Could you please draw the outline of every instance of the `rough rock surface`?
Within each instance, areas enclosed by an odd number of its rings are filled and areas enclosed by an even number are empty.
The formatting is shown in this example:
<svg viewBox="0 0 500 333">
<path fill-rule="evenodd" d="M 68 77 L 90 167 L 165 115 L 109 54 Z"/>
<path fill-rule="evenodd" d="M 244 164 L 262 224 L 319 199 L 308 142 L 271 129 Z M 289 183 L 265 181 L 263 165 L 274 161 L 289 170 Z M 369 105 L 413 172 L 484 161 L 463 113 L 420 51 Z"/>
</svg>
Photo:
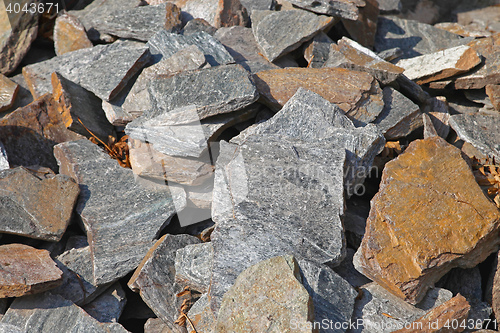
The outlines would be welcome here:
<svg viewBox="0 0 500 333">
<path fill-rule="evenodd" d="M 120 317 L 127 302 L 125 293 L 119 282 L 115 282 L 94 300 L 82 307 L 86 312 L 101 323 L 116 323 Z"/>
<path fill-rule="evenodd" d="M 246 8 L 249 14 L 254 10 L 275 10 L 276 0 L 240 0 L 241 4 Z"/>
<path fill-rule="evenodd" d="M 254 10 L 252 14 L 252 29 L 256 40 L 262 50 L 263 54 L 269 61 L 273 61 L 282 56 L 296 49 L 303 43 L 312 38 L 319 31 L 327 29 L 336 23 L 335 18 L 324 16 L 319 16 L 307 11 L 300 10 L 284 11 L 258 11 Z"/>
<path fill-rule="evenodd" d="M 188 245 L 176 251 L 175 262 L 175 281 L 183 286 L 187 286 L 202 293 L 207 293 L 210 283 L 210 275 L 213 262 L 213 249 L 212 245 L 209 241 L 208 243 L 196 244 Z"/>
<path fill-rule="evenodd" d="M 239 0 L 219 0 L 218 5 L 217 11 L 216 15 L 214 19 L 214 26 L 217 28 L 223 27 L 238 26 L 247 26 L 249 22 L 249 17 L 248 13 L 246 9 Z"/>
<path fill-rule="evenodd" d="M 379 7 L 378 0 L 363 0 L 365 6 L 360 6 L 358 17 L 356 20 L 342 18 L 342 22 L 349 35 L 360 44 L 371 49 L 374 45 L 377 28 L 377 23 L 379 15 Z M 360 2 L 359 0 L 354 0 Z"/>
<path fill-rule="evenodd" d="M 76 17 L 67 13 L 63 13 L 57 17 L 54 28 L 54 35 L 53 33 L 55 53 L 59 56 L 66 53 L 80 49 L 93 47 L 92 42 L 88 38 L 84 27 Z"/>
<path fill-rule="evenodd" d="M 213 26 L 215 25 L 215 19 L 218 10 L 219 0 L 174 0 L 173 2 L 186 14 L 183 20 L 188 21 L 195 19 L 203 19 Z"/>
<path fill-rule="evenodd" d="M 313 68 L 321 68 L 325 63 L 328 60 L 331 47 L 335 45 L 335 43 L 327 34 L 322 31 L 320 31 L 309 41 L 304 44 L 304 59 L 308 62 L 309 66 Z"/>
<path fill-rule="evenodd" d="M 58 175 L 53 178 L 40 179 L 21 166 L 17 168 L 0 171 L 0 232 L 21 235 L 27 237 L 52 241 L 59 241 L 66 230 L 72 216 L 73 209 L 79 193 L 79 188 L 75 181 L 64 175 Z"/>
<path fill-rule="evenodd" d="M 359 16 L 359 7 L 365 6 L 365 1 L 361 0 L 321 0 L 317 1 L 309 0 L 289 0 L 289 2 L 301 8 L 314 12 L 321 14 L 325 14 L 331 16 L 336 16 L 351 20 L 357 20 Z"/>
<path fill-rule="evenodd" d="M 19 85 L 0 73 L 0 112 L 4 111 L 8 109 L 13 105 L 19 90 Z"/>
<path fill-rule="evenodd" d="M 0 278 L 0 298 L 15 297 L 38 293 L 54 288 L 61 284 L 63 272 L 57 268 L 55 263 L 50 257 L 50 253 L 45 250 L 39 250 L 29 246 L 21 244 L 9 244 L 0 246 L 0 268 L 2 271 Z M 2 322 L 6 322 L 5 317 Z"/>
<path fill-rule="evenodd" d="M 301 327 L 306 327 L 308 321 L 312 321 L 314 317 L 314 311 L 311 297 L 302 285 L 298 265 L 295 259 L 291 256 L 279 256 L 258 263 L 248 268 L 239 275 L 234 284 L 223 297 L 215 331 L 223 333 L 251 331 L 291 332 L 295 331 L 292 325 L 293 320 Z M 305 329 L 300 332 L 312 332 L 312 329 Z"/>
<path fill-rule="evenodd" d="M 53 150 L 60 166 L 60 172 L 72 176 L 81 186 L 81 191 L 76 210 L 81 217 L 87 232 L 92 256 L 94 283 L 101 284 L 113 281 L 125 275 L 136 267 L 152 245 L 157 234 L 169 221 L 176 212 L 182 210 L 185 205 L 185 193 L 177 195 L 171 192 L 168 187 L 146 188 L 135 182 L 132 170 L 121 167 L 97 146 L 87 140 L 79 140 L 58 145 Z M 126 232 L 128 227 L 130 231 Z"/>
<path fill-rule="evenodd" d="M 485 89 L 491 103 L 495 110 L 500 111 L 500 85 L 498 84 L 488 84 L 490 85 L 486 85 Z"/>
<path fill-rule="evenodd" d="M 493 157 L 497 160 L 500 160 L 500 139 L 497 134 L 500 129 L 500 115 L 494 114 L 479 114 L 461 114 L 451 116 L 449 121 L 450 125 L 457 133 L 461 139 L 471 144 L 484 154 L 488 156 Z"/>
<path fill-rule="evenodd" d="M 354 259 L 356 269 L 396 295 L 413 304 L 418 303 L 423 297 L 428 289 L 453 267 L 472 267 L 482 261 L 499 246 L 496 236 L 500 221 L 500 213 L 493 203 L 483 194 L 466 162 L 462 159 L 460 151 L 439 137 L 433 137 L 428 139 L 415 141 L 396 159 L 386 164 L 379 191 L 372 201 L 372 205 L 364 239 Z"/>
</svg>

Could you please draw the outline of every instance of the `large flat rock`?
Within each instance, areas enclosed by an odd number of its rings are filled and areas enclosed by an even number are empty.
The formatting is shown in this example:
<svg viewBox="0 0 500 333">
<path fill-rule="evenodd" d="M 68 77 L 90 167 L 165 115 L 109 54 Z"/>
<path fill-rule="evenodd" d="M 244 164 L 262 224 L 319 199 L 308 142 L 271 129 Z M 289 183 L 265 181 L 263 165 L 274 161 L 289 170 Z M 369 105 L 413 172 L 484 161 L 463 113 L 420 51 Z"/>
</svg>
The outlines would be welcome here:
<svg viewBox="0 0 500 333">
<path fill-rule="evenodd" d="M 152 245 L 157 234 L 170 220 L 177 210 L 182 210 L 185 205 L 185 193 L 173 194 L 166 185 L 151 188 L 145 187 L 135 182 L 132 170 L 120 167 L 116 160 L 112 160 L 101 148 L 86 139 L 62 144 L 55 147 L 54 152 L 60 166 L 60 172 L 72 176 L 80 185 L 81 192 L 77 205 L 77 212 L 82 218 L 87 234 L 92 255 L 94 283 L 99 285 L 113 281 L 125 275 L 136 267 Z"/>
<path fill-rule="evenodd" d="M 79 188 L 75 181 L 66 175 L 57 175 L 52 178 L 39 178 L 21 166 L 16 168 L 0 171 L 0 232 L 13 234 L 50 241 L 59 241 L 70 222 L 75 204 L 79 193 Z"/>
<path fill-rule="evenodd" d="M 335 18 L 324 16 L 319 16 L 310 12 L 301 10 L 281 11 L 260 11 L 254 10 L 252 16 L 252 29 L 256 40 L 264 55 L 269 61 L 273 61 L 282 56 L 296 49 L 303 43 L 312 38 L 319 31 L 327 29 L 336 23 Z"/>
<path fill-rule="evenodd" d="M 428 289 L 453 267 L 473 267 L 497 250 L 499 242 L 497 235 L 500 222 L 500 214 L 497 208 L 483 193 L 476 181 L 467 163 L 462 158 L 461 151 L 437 136 L 412 142 L 402 155 L 386 164 L 379 191 L 372 200 L 365 235 L 353 261 L 357 269 L 392 293 L 413 304 L 420 301 Z"/>
<path fill-rule="evenodd" d="M 51 259 L 50 254 L 47 250 L 39 250 L 23 244 L 9 244 L 0 246 L 0 268 L 2 271 L 0 278 L 0 298 L 15 297 L 38 293 L 54 288 L 61 284 L 63 272 L 57 268 L 56 263 Z M 5 316 L 2 321 L 5 322 Z"/>
</svg>

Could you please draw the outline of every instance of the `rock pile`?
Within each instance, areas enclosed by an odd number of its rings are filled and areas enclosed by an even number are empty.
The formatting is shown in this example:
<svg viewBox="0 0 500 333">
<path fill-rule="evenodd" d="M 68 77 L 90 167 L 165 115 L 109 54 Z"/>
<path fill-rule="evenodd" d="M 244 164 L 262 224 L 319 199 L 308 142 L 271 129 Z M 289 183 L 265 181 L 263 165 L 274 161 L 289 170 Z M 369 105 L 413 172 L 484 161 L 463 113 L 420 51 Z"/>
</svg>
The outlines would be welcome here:
<svg viewBox="0 0 500 333">
<path fill-rule="evenodd" d="M 54 6 L 32 0 L 20 0 L 15 5 L 0 1 L 0 332 L 230 332 L 492 332 L 500 315 L 500 163 L 500 7 L 496 1 L 378 0 L 95 0 L 63 1 Z"/>
</svg>

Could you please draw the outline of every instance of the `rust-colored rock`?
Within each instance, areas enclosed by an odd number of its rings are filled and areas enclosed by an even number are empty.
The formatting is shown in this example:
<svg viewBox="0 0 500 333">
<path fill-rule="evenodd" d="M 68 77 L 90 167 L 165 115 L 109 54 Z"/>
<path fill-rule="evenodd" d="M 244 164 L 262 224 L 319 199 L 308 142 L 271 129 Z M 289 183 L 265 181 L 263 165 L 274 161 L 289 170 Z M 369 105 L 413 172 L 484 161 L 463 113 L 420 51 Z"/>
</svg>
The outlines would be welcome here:
<svg viewBox="0 0 500 333">
<path fill-rule="evenodd" d="M 0 73 L 0 112 L 4 111 L 10 108 L 14 104 L 17 94 L 19 90 L 19 85 Z"/>
<path fill-rule="evenodd" d="M 402 155 L 386 164 L 382 177 L 379 191 L 372 200 L 365 235 L 354 259 L 355 266 L 362 273 L 394 294 L 413 304 L 418 303 L 433 284 L 454 267 L 470 268 L 481 262 L 491 253 L 497 250 L 499 245 L 500 213 L 496 207 L 484 194 L 478 185 L 468 165 L 462 157 L 460 150 L 438 137 L 432 137 L 427 139 L 413 141 Z"/>
<path fill-rule="evenodd" d="M 168 2 L 165 4 L 166 16 L 165 24 L 164 26 L 167 31 L 172 32 L 176 32 L 180 31 L 182 27 L 181 12 L 180 8 L 175 5 L 174 3 Z"/>
<path fill-rule="evenodd" d="M 83 25 L 75 16 L 67 13 L 63 13 L 58 16 L 55 22 L 54 31 L 53 35 L 55 52 L 58 56 L 68 52 L 74 51 L 80 49 L 93 47 L 92 43 L 87 36 L 87 34 Z"/>
<path fill-rule="evenodd" d="M 51 94 L 46 94 L 34 102 L 11 113 L 0 120 L 0 136 L 5 147 L 11 165 L 22 165 L 26 166 L 35 165 L 39 165 L 51 168 L 52 170 L 57 171 L 58 167 L 55 159 L 53 155 L 53 147 L 58 143 L 76 140 L 83 138 L 82 136 L 67 129 L 57 109 L 56 103 Z"/>
<path fill-rule="evenodd" d="M 464 297 L 459 294 L 457 296 L 435 308 L 414 322 L 407 324 L 408 327 L 396 331 L 393 333 L 447 333 L 462 332 L 467 327 L 472 327 L 471 322 L 467 320 L 470 309 L 470 305 Z"/>
<path fill-rule="evenodd" d="M 247 26 L 249 22 L 249 16 L 247 11 L 245 7 L 241 4 L 239 0 L 219 0 L 218 6 L 214 22 L 216 28 L 224 27 L 237 26 Z"/>
<path fill-rule="evenodd" d="M 377 27 L 377 22 L 379 14 L 379 5 L 377 0 L 365 0 L 365 6 L 359 7 L 359 12 L 358 19 L 354 20 L 342 19 L 342 22 L 346 29 L 354 40 L 366 47 L 371 48 L 374 46 L 375 38 Z"/>
<path fill-rule="evenodd" d="M 39 250 L 23 244 L 11 244 L 0 246 L 0 282 L 0 298 L 11 297 L 19 297 L 25 295 L 39 293 L 56 287 L 60 285 L 62 281 L 62 271 L 58 269 L 55 262 L 51 259 L 50 254 L 47 250 Z"/>
<path fill-rule="evenodd" d="M 500 84 L 488 84 L 490 85 L 486 85 L 486 93 L 488 96 L 495 110 L 500 111 Z"/>
<path fill-rule="evenodd" d="M 296 92 L 300 87 L 309 90 L 318 94 L 330 102 L 336 104 L 349 115 L 357 119 L 357 115 L 369 113 L 368 106 L 372 103 L 368 103 L 371 98 L 375 97 L 382 111 L 383 105 L 380 88 L 377 82 L 370 74 L 341 68 L 324 68 L 320 69 L 312 68 L 287 68 L 273 70 L 263 71 L 254 75 L 254 79 L 258 90 L 265 103 L 275 110 L 279 110 Z"/>
</svg>

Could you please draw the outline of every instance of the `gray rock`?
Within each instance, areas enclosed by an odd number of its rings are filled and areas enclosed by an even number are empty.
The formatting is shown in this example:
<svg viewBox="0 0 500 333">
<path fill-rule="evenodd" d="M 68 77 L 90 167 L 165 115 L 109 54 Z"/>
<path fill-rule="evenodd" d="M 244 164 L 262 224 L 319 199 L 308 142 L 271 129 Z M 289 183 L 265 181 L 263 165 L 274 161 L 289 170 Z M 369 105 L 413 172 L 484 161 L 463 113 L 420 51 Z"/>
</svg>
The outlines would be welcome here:
<svg viewBox="0 0 500 333">
<path fill-rule="evenodd" d="M 198 333 L 214 333 L 217 318 L 212 312 L 210 308 L 210 303 L 208 299 L 208 294 L 203 294 L 193 305 L 188 312 L 188 316 L 193 323 Z"/>
<path fill-rule="evenodd" d="M 202 51 L 195 45 L 189 45 L 175 53 L 171 57 L 164 59 L 157 63 L 145 69 L 141 72 L 121 106 L 124 112 L 135 115 L 140 115 L 146 110 L 151 109 L 150 97 L 147 88 L 148 83 L 158 75 L 163 75 L 167 76 L 174 75 L 180 72 L 198 69 L 207 64 L 206 63 L 205 57 Z"/>
<path fill-rule="evenodd" d="M 298 48 L 301 44 L 314 37 L 315 34 L 322 30 L 326 30 L 337 22 L 331 17 L 323 16 L 319 16 L 307 11 L 300 10 L 284 11 L 262 11 L 254 10 L 252 14 L 252 28 L 255 38 L 263 53 L 269 61 L 273 61 L 282 56 Z"/>
<path fill-rule="evenodd" d="M 154 239 L 159 231 L 168 223 L 173 215 L 185 207 L 185 193 L 173 194 L 168 187 L 162 186 L 155 188 L 145 188 L 135 182 L 132 170 L 121 167 L 97 146 L 86 139 L 57 145 L 54 149 L 54 154 L 58 160 L 61 173 L 70 175 L 81 184 L 81 192 L 76 211 L 81 216 L 88 235 L 92 256 L 94 283 L 101 284 L 113 281 L 125 275 L 137 266 L 153 243 Z"/>
<path fill-rule="evenodd" d="M 175 4 L 182 10 L 183 14 L 183 21 L 186 21 L 198 18 L 203 19 L 209 23 L 215 26 L 215 18 L 217 14 L 219 0 L 174 0 L 174 4 Z"/>
<path fill-rule="evenodd" d="M 13 325 L 12 325 L 0 322 L 0 333 L 26 333 L 18 327 Z M 1 320 L 1 316 L 0 318 Z"/>
<path fill-rule="evenodd" d="M 380 17 L 378 22 L 374 49 L 378 52 L 398 47 L 404 52 L 402 56 L 404 59 L 439 51 L 440 50 L 466 44 L 472 38 L 463 38 L 458 35 L 432 26 L 427 24 L 411 20 L 407 20 L 394 17 Z"/>
<path fill-rule="evenodd" d="M 404 75 L 401 75 L 396 81 L 399 87 L 398 91 L 399 91 L 414 102 L 420 105 L 426 102 L 431 96 L 425 91 L 417 84 L 413 81 L 408 78 Z"/>
<path fill-rule="evenodd" d="M 158 240 L 145 257 L 128 283 L 128 286 L 134 291 L 139 292 L 144 301 L 166 325 L 176 333 L 180 327 L 174 324 L 179 314 L 179 298 L 175 295 L 182 290 L 182 286 L 175 283 L 175 261 L 176 251 L 188 245 L 200 243 L 199 239 L 193 236 L 187 235 L 171 235 L 167 234 Z"/>
<path fill-rule="evenodd" d="M 437 135 L 445 139 L 446 139 L 449 133 L 450 129 L 449 123 L 450 113 L 450 109 L 446 97 L 442 96 L 438 96 L 429 99 L 423 104 L 422 111 L 423 112 L 428 114 L 435 129 Z"/>
<path fill-rule="evenodd" d="M 0 141 L 0 171 L 7 169 L 9 169 L 9 164 L 6 150 L 2 143 Z"/>
<path fill-rule="evenodd" d="M 52 92 L 51 79 L 51 74 L 56 71 L 69 80 L 92 92 L 101 99 L 108 100 L 113 99 L 124 87 L 129 79 L 143 67 L 149 60 L 148 48 L 141 43 L 129 41 L 119 41 L 109 45 L 99 45 L 66 53 L 60 56 L 24 67 L 23 74 L 35 98 L 39 98 L 42 94 Z"/>
<path fill-rule="evenodd" d="M 12 107 L 5 111 L 5 114 L 9 113 L 21 107 L 23 107 L 33 102 L 33 97 L 26 82 L 22 73 L 21 73 L 9 78 L 12 81 L 18 84 L 19 86 L 18 92 L 16 98 Z M 3 115 L 0 113 L 0 117 Z"/>
<path fill-rule="evenodd" d="M 471 144 L 481 152 L 486 155 L 497 160 L 500 160 L 500 138 L 497 134 L 500 130 L 500 115 L 492 114 L 484 114 L 478 113 L 476 114 L 466 114 L 454 115 L 449 118 L 449 123 L 461 139 Z"/>
<path fill-rule="evenodd" d="M 144 333 L 170 333 L 172 332 L 164 322 L 159 318 L 149 318 L 146 322 L 144 326 Z"/>
<path fill-rule="evenodd" d="M 324 265 L 320 265 L 306 260 L 299 260 L 298 263 L 301 271 L 302 279 L 302 283 L 310 295 L 314 305 L 314 322 L 317 323 L 331 322 L 336 323 L 345 323 L 350 321 L 354 308 L 355 299 L 358 294 L 354 288 L 345 280 L 330 268 Z M 332 328 L 322 329 L 321 332 L 345 332 L 345 329 L 338 329 L 331 327 Z"/>
<path fill-rule="evenodd" d="M 53 295 L 48 292 L 40 294 L 16 298 L 5 315 L 2 319 L 2 324 L 10 324 L 19 327 L 22 331 L 43 333 L 64 332 L 127 333 L 127 331 L 119 323 L 100 323 L 76 305 L 58 295 Z"/>
<path fill-rule="evenodd" d="M 298 7 L 317 13 L 331 16 L 335 16 L 351 20 L 358 20 L 359 11 L 358 7 L 362 7 L 365 6 L 364 1 L 360 0 L 292 0 L 287 0 Z"/>
<path fill-rule="evenodd" d="M 214 35 L 217 30 L 217 28 L 213 27 L 210 23 L 205 20 L 201 18 L 196 18 L 187 22 L 183 29 L 182 34 L 186 36 L 194 34 L 200 32 L 204 32 L 212 36 Z"/>
<path fill-rule="evenodd" d="M 417 128 L 423 125 L 419 106 L 414 103 L 409 99 L 395 89 L 386 86 L 383 90 L 384 109 L 374 122 L 378 128 L 384 135 L 387 140 L 394 140 L 408 135 Z"/>
<path fill-rule="evenodd" d="M 12 107 L 14 103 L 19 90 L 19 85 L 2 74 L 0 72 L 0 112 L 6 111 Z"/>
<path fill-rule="evenodd" d="M 274 10 L 276 5 L 276 0 L 240 0 L 240 2 L 247 10 L 249 15 L 251 15 L 252 11 L 255 10 Z"/>
<path fill-rule="evenodd" d="M 153 59 L 154 64 L 163 58 L 168 58 L 187 46 L 191 45 L 195 45 L 204 53 L 207 63 L 213 66 L 228 64 L 234 62 L 234 60 L 222 44 L 213 37 L 207 33 L 202 31 L 188 35 L 181 35 L 173 33 L 170 33 L 164 30 L 160 30 L 149 40 L 147 44 L 149 46 Z"/>
<path fill-rule="evenodd" d="M 405 323 L 410 323 L 421 317 L 430 309 L 436 307 L 452 298 L 452 293 L 445 289 L 435 288 L 430 290 L 420 304 L 416 306 L 411 305 L 390 293 L 376 283 L 370 283 L 360 288 L 361 292 L 361 297 L 356 302 L 352 318 L 352 322 L 357 322 L 362 319 L 362 324 L 355 325 L 355 329 L 350 329 L 346 332 L 353 333 L 362 332 L 387 333 L 404 328 Z"/>
<path fill-rule="evenodd" d="M 165 27 L 166 7 L 165 3 L 157 5 L 140 6 L 131 8 L 121 8 L 109 13 L 105 16 L 99 15 L 95 18 L 89 17 L 85 22 L 85 26 L 91 26 L 100 33 L 104 33 L 122 38 L 129 38 L 147 42 L 155 33 Z"/>
<path fill-rule="evenodd" d="M 188 245 L 176 251 L 175 264 L 175 281 L 183 286 L 187 286 L 202 293 L 207 293 L 210 284 L 211 272 L 213 261 L 213 248 L 211 243 L 198 244 Z"/>
<path fill-rule="evenodd" d="M 329 262 L 340 263 L 345 255 L 343 232 L 339 216 L 343 210 L 343 186 L 342 173 L 345 155 L 344 149 L 336 148 L 328 139 L 306 142 L 276 134 L 251 135 L 240 145 L 221 142 L 220 154 L 217 161 L 212 210 L 212 216 L 216 226 L 211 238 L 214 249 L 214 262 L 209 296 L 212 310 L 216 313 L 222 296 L 234 282 L 238 274 L 248 267 L 260 261 L 288 253 L 292 253 L 299 258 L 303 258 L 320 263 Z"/>
<path fill-rule="evenodd" d="M 379 7 L 381 14 L 392 13 L 399 13 L 402 9 L 402 5 L 401 0 L 379 0 Z"/>
<path fill-rule="evenodd" d="M 356 270 L 353 264 L 353 258 L 356 251 L 350 248 L 347 248 L 347 252 L 346 257 L 339 265 L 333 268 L 333 271 L 336 273 L 346 281 L 354 288 L 358 288 L 372 281 L 363 275 Z"/>
<path fill-rule="evenodd" d="M 321 68 L 325 63 L 328 60 L 331 47 L 336 43 L 321 30 L 315 37 L 308 42 L 304 44 L 304 57 L 308 62 L 312 68 Z"/>
<path fill-rule="evenodd" d="M 115 282 L 100 295 L 91 302 L 82 307 L 86 312 L 101 323 L 116 323 L 122 313 L 127 301 L 124 290 L 122 288 L 119 282 Z"/>
<path fill-rule="evenodd" d="M 422 115 L 422 119 L 424 127 L 424 139 L 429 138 L 434 136 L 438 136 L 437 132 L 431 119 L 428 114 L 424 113 Z"/>
<path fill-rule="evenodd" d="M 145 112 L 143 118 L 148 120 L 157 117 L 156 121 L 161 121 L 161 125 L 174 125 L 185 124 L 212 116 L 242 109 L 257 100 L 258 94 L 256 88 L 247 71 L 239 65 L 227 65 L 194 71 L 185 72 L 169 77 L 158 77 L 150 82 L 148 89 L 151 99 L 152 109 Z"/>
</svg>

